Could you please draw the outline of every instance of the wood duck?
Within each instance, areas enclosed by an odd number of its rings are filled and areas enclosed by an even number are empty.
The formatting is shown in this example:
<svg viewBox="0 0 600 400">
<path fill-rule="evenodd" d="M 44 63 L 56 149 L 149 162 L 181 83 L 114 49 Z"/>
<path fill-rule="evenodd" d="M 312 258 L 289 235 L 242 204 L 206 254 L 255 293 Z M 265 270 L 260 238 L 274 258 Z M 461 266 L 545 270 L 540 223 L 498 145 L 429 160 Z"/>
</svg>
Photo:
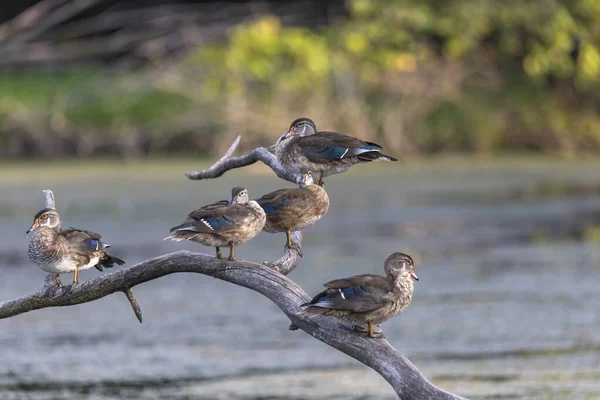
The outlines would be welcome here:
<svg viewBox="0 0 600 400">
<path fill-rule="evenodd" d="M 298 172 L 304 167 L 320 174 L 317 184 L 322 185 L 325 176 L 343 172 L 356 163 L 378 160 L 397 161 L 397 159 L 381 153 L 382 147 L 376 144 L 338 133 L 324 131 L 318 132 L 313 121 L 308 118 L 298 118 L 292 122 L 287 133 L 280 137 L 276 145 L 276 155 L 279 162 L 288 168 Z"/>
<path fill-rule="evenodd" d="M 304 312 L 310 315 L 323 315 L 336 317 L 355 324 L 368 323 L 368 330 L 358 325 L 354 327 L 357 332 L 367 333 L 372 338 L 382 335 L 373 333 L 373 324 L 379 324 L 394 317 L 407 308 L 413 299 L 414 283 L 418 278 L 414 271 L 414 263 L 411 257 L 401 252 L 395 252 L 385 260 L 384 266 L 386 277 L 367 274 L 331 281 L 324 284 L 327 289 L 317 295 L 308 303 L 304 304 Z"/>
<path fill-rule="evenodd" d="M 264 209 L 266 216 L 266 222 L 263 230 L 271 233 L 286 232 L 287 238 L 286 247 L 292 248 L 291 236 L 291 232 L 303 229 L 312 225 L 322 218 L 328 210 L 329 206 L 329 199 L 325 190 L 321 187 L 315 184 L 310 170 L 303 170 L 301 174 L 301 180 L 299 184 L 299 188 L 285 189 L 281 189 L 264 195 L 255 201 Z"/>
<path fill-rule="evenodd" d="M 93 267 L 101 271 L 105 268 L 112 268 L 115 264 L 124 265 L 124 261 L 109 254 L 106 250 L 110 246 L 101 242 L 99 234 L 88 231 L 71 228 L 62 229 L 59 215 L 54 209 L 44 208 L 35 215 L 33 223 L 26 234 L 33 233 L 29 242 L 28 252 L 30 259 L 44 271 L 56 274 L 56 284 L 60 285 L 60 274 L 73 273 L 73 284 L 78 284 L 78 272 Z"/>
<path fill-rule="evenodd" d="M 230 250 L 228 260 L 234 260 L 234 247 L 252 239 L 260 233 L 264 226 L 266 218 L 265 213 L 255 200 L 249 200 L 247 189 L 235 186 L 232 190 L 232 199 L 228 202 L 224 200 L 213 203 L 191 212 L 181 225 L 171 228 L 170 235 L 165 239 L 171 239 L 175 241 L 188 240 L 215 247 L 217 258 L 224 259 L 220 252 L 220 247 L 229 246 Z"/>
</svg>

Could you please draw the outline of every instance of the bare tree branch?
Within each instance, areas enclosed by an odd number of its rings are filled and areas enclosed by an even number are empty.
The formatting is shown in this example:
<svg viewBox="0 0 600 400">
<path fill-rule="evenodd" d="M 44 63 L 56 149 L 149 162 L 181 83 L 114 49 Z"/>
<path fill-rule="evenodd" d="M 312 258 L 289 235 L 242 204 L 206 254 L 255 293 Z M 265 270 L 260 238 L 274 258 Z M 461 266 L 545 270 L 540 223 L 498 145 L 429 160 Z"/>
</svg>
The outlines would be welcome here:
<svg viewBox="0 0 600 400">
<path fill-rule="evenodd" d="M 56 209 L 55 204 L 55 199 L 52 190 L 46 189 L 43 190 L 43 191 L 45 203 L 45 207 L 47 208 Z"/>
<path fill-rule="evenodd" d="M 242 156 L 231 157 L 238 145 L 241 138 L 239 135 L 225 155 L 209 168 L 200 172 L 189 172 L 185 174 L 189 179 L 193 180 L 214 179 L 219 177 L 229 170 L 239 168 L 253 164 L 258 161 L 261 161 L 272 169 L 278 177 L 293 183 L 298 183 L 300 178 L 299 174 L 291 171 L 282 166 L 272 152 L 274 149 L 274 145 L 266 149 L 262 147 L 256 148 L 251 152 Z"/>
<path fill-rule="evenodd" d="M 68 306 L 93 301 L 119 291 L 123 292 L 139 284 L 174 273 L 183 272 L 191 272 L 203 274 L 251 289 L 267 297 L 282 310 L 295 326 L 321 341 L 354 358 L 375 370 L 387 380 L 402 400 L 428 400 L 463 399 L 437 387 L 427 380 L 411 362 L 383 338 L 372 339 L 363 334 L 356 333 L 350 327 L 335 319 L 326 317 L 308 317 L 302 313 L 300 305 L 310 300 L 309 296 L 294 282 L 271 268 L 250 262 L 220 260 L 212 256 L 184 251 L 179 251 L 142 262 L 134 266 L 101 276 L 74 286 L 64 286 L 49 294 L 45 289 L 24 297 L 0 303 L 0 318 L 6 318 L 34 310 L 50 307 Z"/>
<path fill-rule="evenodd" d="M 301 231 L 294 231 L 291 236 L 292 240 L 292 248 L 284 247 L 284 256 L 278 260 L 274 262 L 269 262 L 265 261 L 263 264 L 270 267 L 274 269 L 278 272 L 284 275 L 288 275 L 299 263 L 302 256 L 302 235 Z"/>
</svg>

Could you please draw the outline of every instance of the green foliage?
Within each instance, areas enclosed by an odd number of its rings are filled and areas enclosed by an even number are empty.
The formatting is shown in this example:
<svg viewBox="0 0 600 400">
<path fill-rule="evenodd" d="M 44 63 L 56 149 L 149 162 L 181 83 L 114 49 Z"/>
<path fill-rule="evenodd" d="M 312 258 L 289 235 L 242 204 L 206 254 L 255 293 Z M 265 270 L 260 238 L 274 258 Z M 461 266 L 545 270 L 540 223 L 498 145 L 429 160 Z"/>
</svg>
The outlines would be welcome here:
<svg viewBox="0 0 600 400">
<path fill-rule="evenodd" d="M 69 71 L 61 73 L 42 73 L 6 74 L 0 75 L 0 116 L 21 116 L 25 117 L 46 114 L 59 113 L 64 115 L 66 124 L 104 128 L 113 128 L 125 125 L 153 125 L 184 111 L 189 102 L 185 97 L 178 93 L 172 93 L 151 86 L 147 87 L 136 85 L 127 90 L 126 84 L 131 78 L 124 76 L 106 76 L 94 71 Z"/>
<path fill-rule="evenodd" d="M 192 66 L 207 70 L 204 86 L 215 98 L 237 96 L 267 102 L 287 96 L 298 111 L 290 110 L 279 112 L 284 115 L 311 109 L 303 101 L 309 96 L 317 96 L 333 103 L 346 101 L 339 93 L 340 75 L 354 86 L 353 93 L 361 93 L 360 103 L 379 137 L 394 135 L 383 125 L 382 105 L 398 99 L 427 96 L 428 88 L 421 85 L 408 91 L 401 87 L 426 71 L 437 68 L 437 83 L 446 84 L 442 75 L 455 66 L 466 76 L 450 83 L 450 90 L 430 90 L 435 101 L 425 101 L 416 113 L 404 117 L 415 130 L 407 133 L 409 139 L 420 151 L 493 151 L 497 149 L 546 149 L 571 152 L 581 149 L 600 148 L 600 121 L 594 110 L 600 99 L 597 94 L 600 87 L 600 2 L 591 0 L 548 0 L 532 1 L 458 0 L 450 2 L 439 0 L 352 0 L 347 3 L 351 16 L 348 22 L 316 32 L 306 28 L 284 27 L 273 15 L 238 27 L 226 44 L 200 49 L 188 59 Z M 332 123 L 338 125 L 348 111 L 332 109 Z M 487 75 L 494 79 L 469 79 L 469 74 Z"/>
<path fill-rule="evenodd" d="M 65 109 L 65 116 L 70 123 L 81 125 L 89 125 L 104 128 L 113 128 L 129 126 L 144 126 L 167 125 L 169 119 L 184 111 L 190 100 L 179 94 L 155 89 L 130 92 L 114 92 L 92 97 L 83 102 L 78 102 Z"/>
<path fill-rule="evenodd" d="M 320 127 L 336 129 L 370 140 L 380 140 L 393 152 L 405 154 L 409 151 L 431 153 L 449 151 L 490 152 L 512 150 L 554 151 L 569 154 L 600 149 L 600 0 L 453 0 L 347 0 L 350 19 L 316 29 L 284 25 L 272 15 L 236 27 L 226 42 L 200 46 L 162 79 L 146 78 L 150 71 L 125 76 L 109 77 L 90 71 L 65 75 L 23 74 L 0 77 L 0 137 L 26 121 L 52 120 L 56 126 L 89 127 L 123 133 L 132 129 L 159 130 L 178 139 L 191 127 L 202 127 L 203 151 L 221 151 L 214 133 L 243 133 L 258 143 L 269 144 L 291 119 L 303 114 L 314 117 Z"/>
</svg>

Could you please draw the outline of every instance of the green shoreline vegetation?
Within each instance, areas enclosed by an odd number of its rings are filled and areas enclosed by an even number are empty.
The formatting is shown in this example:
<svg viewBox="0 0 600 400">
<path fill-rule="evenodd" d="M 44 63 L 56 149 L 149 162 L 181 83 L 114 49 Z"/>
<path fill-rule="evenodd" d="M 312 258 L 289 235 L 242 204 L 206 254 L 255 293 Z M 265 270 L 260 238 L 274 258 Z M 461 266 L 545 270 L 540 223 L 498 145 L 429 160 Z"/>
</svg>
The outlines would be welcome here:
<svg viewBox="0 0 600 400">
<path fill-rule="evenodd" d="M 401 156 L 446 153 L 490 154 L 519 152 L 563 155 L 596 154 L 600 149 L 600 2 L 592 0 L 546 0 L 537 2 L 460 0 L 454 2 L 403 0 L 348 0 L 349 18 L 332 25 L 315 29 L 283 25 L 277 17 L 268 16 L 237 26 L 226 41 L 202 46 L 165 69 L 160 62 L 136 71 L 109 74 L 95 68 L 57 72 L 31 71 L 0 74 L 0 158 L 5 159 L 28 157 L 118 156 L 126 159 L 171 154 L 214 156 L 221 154 L 238 134 L 244 135 L 241 151 L 272 143 L 294 117 L 310 115 L 321 129 L 335 130 L 383 144 L 387 152 Z"/>
</svg>

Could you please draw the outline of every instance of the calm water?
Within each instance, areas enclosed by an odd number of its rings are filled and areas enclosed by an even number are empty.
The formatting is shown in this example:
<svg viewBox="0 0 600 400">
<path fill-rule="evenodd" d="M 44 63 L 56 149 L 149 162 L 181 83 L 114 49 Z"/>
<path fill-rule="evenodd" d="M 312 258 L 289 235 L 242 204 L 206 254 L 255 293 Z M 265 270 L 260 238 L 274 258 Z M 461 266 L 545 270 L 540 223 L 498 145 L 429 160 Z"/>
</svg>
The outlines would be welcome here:
<svg viewBox="0 0 600 400">
<path fill-rule="evenodd" d="M 290 277 L 314 295 L 327 280 L 359 273 L 382 273 L 382 261 L 393 251 L 405 251 L 416 258 L 419 278 L 413 303 L 401 316 L 383 325 L 388 340 L 405 353 L 435 384 L 473 399 L 595 399 L 600 397 L 600 162 L 557 166 L 545 164 L 522 167 L 517 164 L 494 167 L 473 165 L 415 168 L 372 166 L 328 179 L 327 188 L 332 204 L 326 218 L 305 232 L 304 259 Z M 122 294 L 74 307 L 46 309 L 0 321 L 0 399 L 331 399 L 394 399 L 393 392 L 383 379 L 364 366 L 299 331 L 288 331 L 288 321 L 270 301 L 248 290 L 199 275 L 175 274 L 134 288 L 146 319 L 140 326 Z M 45 274 L 27 260 L 25 232 L 34 213 L 44 205 L 40 190 L 49 186 L 56 192 L 58 209 L 66 225 L 98 231 L 128 265 L 175 250 L 213 251 L 201 246 L 161 241 L 165 234 L 194 207 L 229 196 L 230 187 L 242 184 L 255 196 L 287 185 L 270 175 L 246 175 L 237 171 L 215 181 L 189 182 L 178 172 L 152 180 L 133 177 L 125 167 L 121 173 L 106 174 L 92 185 L 84 178 L 68 180 L 27 175 L 3 184 L 0 199 L 0 301 L 24 295 L 41 288 Z M 280 258 L 285 235 L 264 234 L 238 249 L 237 257 L 256 261 Z M 95 270 L 81 273 L 82 281 L 100 274 Z"/>
</svg>

